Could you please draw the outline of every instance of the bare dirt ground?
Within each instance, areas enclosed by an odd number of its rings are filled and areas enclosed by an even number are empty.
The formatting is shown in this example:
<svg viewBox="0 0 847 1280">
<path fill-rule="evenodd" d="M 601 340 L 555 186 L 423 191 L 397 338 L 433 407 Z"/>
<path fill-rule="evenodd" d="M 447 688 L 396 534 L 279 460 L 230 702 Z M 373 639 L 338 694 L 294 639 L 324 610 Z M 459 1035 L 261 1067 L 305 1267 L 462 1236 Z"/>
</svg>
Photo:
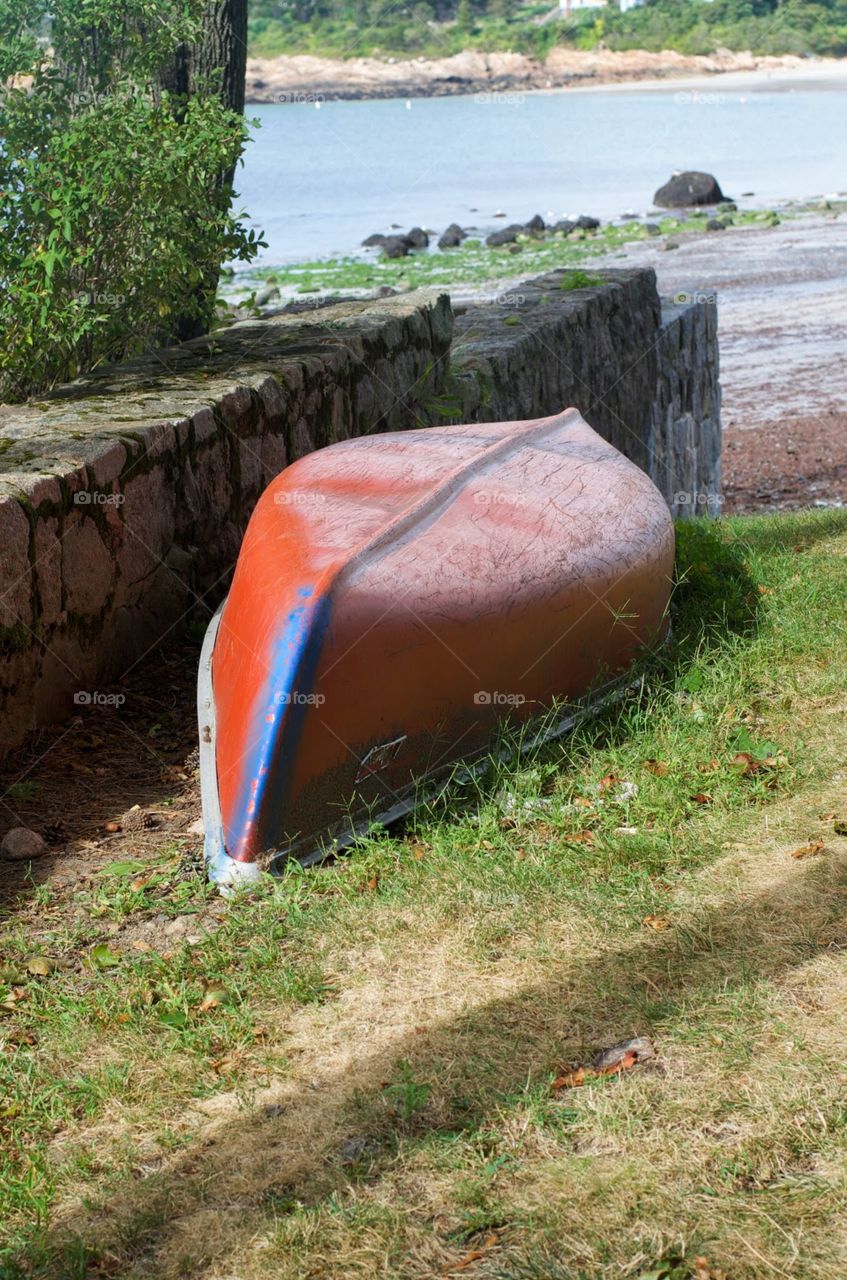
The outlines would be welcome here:
<svg viewBox="0 0 847 1280">
<path fill-rule="evenodd" d="M 630 263 L 655 267 L 662 296 L 716 294 L 718 303 L 724 438 L 724 510 L 731 513 L 847 504 L 847 260 L 847 214 L 801 215 L 772 228 L 745 227 L 678 239 L 680 247 L 670 252 L 659 246 L 632 245 L 623 255 Z"/>
<path fill-rule="evenodd" d="M 199 646 L 185 641 L 171 645 L 120 681 L 123 706 L 84 707 L 68 724 L 38 732 L 21 749 L 5 757 L 0 766 L 0 833 L 18 825 L 32 828 L 44 836 L 48 850 L 32 862 L 0 860 L 0 909 L 45 883 L 70 894 L 90 880 L 104 863 L 119 858 L 149 858 L 169 849 L 191 863 L 199 853 L 203 838 L 187 829 L 200 815 L 194 699 Z"/>
</svg>

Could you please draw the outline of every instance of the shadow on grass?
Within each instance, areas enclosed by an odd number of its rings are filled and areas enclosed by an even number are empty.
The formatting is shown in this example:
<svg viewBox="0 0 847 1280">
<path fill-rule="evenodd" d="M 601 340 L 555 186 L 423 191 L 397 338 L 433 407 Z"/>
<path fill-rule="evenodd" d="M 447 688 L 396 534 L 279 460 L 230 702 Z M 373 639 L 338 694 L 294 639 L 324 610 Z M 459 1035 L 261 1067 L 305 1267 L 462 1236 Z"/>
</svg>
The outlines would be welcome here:
<svg viewBox="0 0 847 1280">
<path fill-rule="evenodd" d="M 25 1263 L 0 1265 L 2 1277 L 37 1277 L 44 1280 L 173 1275 L 200 1277 L 212 1262 L 220 1268 L 264 1232 L 273 1232 L 281 1217 L 301 1209 L 338 1208 L 337 1197 L 359 1183 L 376 1184 L 393 1176 L 400 1144 L 485 1130 L 532 1088 L 543 1091 L 559 1065 L 632 1034 L 652 1035 L 661 1051 L 663 1036 L 714 1000 L 729 1000 L 754 982 L 776 979 L 821 953 L 821 935 L 845 932 L 840 897 L 847 886 L 847 860 L 833 856 L 824 863 L 800 865 L 755 895 L 733 895 L 695 911 L 667 934 L 646 936 L 642 929 L 615 947 L 554 966 L 545 980 L 409 1035 L 388 1036 L 375 1048 L 362 1033 L 358 1051 L 341 1062 L 321 1062 L 322 1088 L 286 1096 L 283 1103 L 245 1110 L 171 1162 L 166 1172 L 145 1176 L 34 1243 Z M 426 1105 L 403 1110 L 391 1101 L 384 1084 L 399 1071 L 431 1085 Z M 350 1164 L 350 1144 L 362 1155 Z M 198 1218 L 193 1232 L 185 1229 L 193 1214 Z"/>
</svg>

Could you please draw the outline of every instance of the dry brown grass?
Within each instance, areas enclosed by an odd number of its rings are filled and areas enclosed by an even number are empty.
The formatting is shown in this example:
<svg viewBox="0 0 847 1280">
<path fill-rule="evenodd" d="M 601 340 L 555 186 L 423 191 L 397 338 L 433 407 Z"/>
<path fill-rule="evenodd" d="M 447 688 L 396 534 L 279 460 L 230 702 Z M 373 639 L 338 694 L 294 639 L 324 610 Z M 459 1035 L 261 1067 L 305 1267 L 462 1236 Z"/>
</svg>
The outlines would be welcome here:
<svg viewBox="0 0 847 1280">
<path fill-rule="evenodd" d="M 745 826 L 742 844 L 685 886 L 666 933 L 604 930 L 575 913 L 554 922 L 559 952 L 540 969 L 532 959 L 471 962 L 466 926 L 439 932 L 423 917 L 385 945 L 345 949 L 345 988 L 337 1000 L 285 1015 L 286 1072 L 264 1084 L 249 1079 L 182 1114 L 184 1148 L 92 1210 L 66 1200 L 55 1226 L 103 1243 L 101 1257 L 116 1274 L 139 1274 L 217 1278 L 437 1276 L 492 1240 L 459 1274 L 506 1275 L 511 1261 L 540 1250 L 580 1275 L 637 1275 L 662 1256 L 701 1247 L 738 1280 L 771 1274 L 839 1280 L 847 1273 L 843 1091 L 847 866 L 847 840 L 834 837 L 817 859 L 793 860 L 789 853 L 843 796 L 840 786 L 780 804 Z M 658 1000 L 665 1011 L 655 1029 L 661 1066 L 547 1102 L 543 1083 L 558 1062 L 643 1029 L 645 1005 Z M 424 1107 L 405 1124 L 385 1109 L 385 1088 L 401 1058 L 431 1091 Z M 154 1150 L 161 1117 L 153 1112 L 131 1124 L 133 1142 Z M 112 1142 L 127 1141 L 127 1116 L 111 1116 Z M 488 1219 L 462 1240 L 469 1207 Z M 365 1144 L 361 1161 L 344 1162 L 351 1139 Z M 107 1121 L 95 1131 L 98 1144 L 110 1142 Z M 504 1157 L 494 1175 L 480 1175 L 480 1167 Z M 127 1230 L 133 1242 L 128 1252 L 116 1243 Z"/>
</svg>

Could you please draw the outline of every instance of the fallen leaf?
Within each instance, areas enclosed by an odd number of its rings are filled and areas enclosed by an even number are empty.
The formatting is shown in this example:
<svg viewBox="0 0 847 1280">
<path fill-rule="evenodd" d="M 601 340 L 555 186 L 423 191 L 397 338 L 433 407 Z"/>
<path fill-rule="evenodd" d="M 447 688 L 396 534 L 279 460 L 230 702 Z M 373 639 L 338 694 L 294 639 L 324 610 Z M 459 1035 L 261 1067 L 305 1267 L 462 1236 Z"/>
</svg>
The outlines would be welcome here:
<svg viewBox="0 0 847 1280">
<path fill-rule="evenodd" d="M 219 1075 L 225 1075 L 234 1073 L 238 1068 L 243 1058 L 243 1051 L 235 1050 L 230 1054 L 214 1059 L 210 1064 L 213 1071 Z"/>
<path fill-rule="evenodd" d="M 712 804 L 712 797 L 710 794 L 703 792 L 698 792 L 690 797 L 691 801 L 697 804 L 704 805 Z"/>
<path fill-rule="evenodd" d="M 646 1037 L 634 1037 L 616 1044 L 597 1053 L 591 1061 L 591 1070 L 598 1074 L 606 1075 L 629 1069 L 636 1064 L 655 1057 L 655 1049 L 651 1041 Z"/>
<path fill-rule="evenodd" d="M 721 763 L 719 759 L 713 758 L 705 764 L 697 764 L 697 771 L 703 774 L 712 773 L 719 771 L 721 767 Z"/>
<path fill-rule="evenodd" d="M 792 851 L 790 856 L 795 859 L 800 859 L 820 853 L 824 848 L 824 840 L 815 840 Z"/>
<path fill-rule="evenodd" d="M 12 1033 L 8 1036 L 8 1043 L 20 1046 L 24 1045 L 33 1046 L 37 1043 L 35 1036 L 29 1032 L 20 1030 Z"/>
<path fill-rule="evenodd" d="M 584 831 L 567 834 L 564 838 L 568 843 L 572 843 L 590 845 L 594 842 L 594 835 L 589 829 Z"/>
<path fill-rule="evenodd" d="M 568 1088 L 579 1087 L 592 1079 L 619 1073 L 655 1057 L 655 1049 L 651 1041 L 645 1037 L 635 1037 L 618 1043 L 595 1054 L 589 1065 L 573 1063 L 552 1082 L 551 1091 L 556 1093 Z"/>
<path fill-rule="evenodd" d="M 102 943 L 93 947 L 90 953 L 90 958 L 92 963 L 96 968 L 101 969 L 118 966 L 121 962 L 120 955 L 112 951 L 106 943 Z"/>
<path fill-rule="evenodd" d="M 670 927 L 671 923 L 669 919 L 665 917 L 652 915 L 648 915 L 644 919 L 642 923 L 647 927 L 654 931 L 659 932 L 664 931 Z"/>
<path fill-rule="evenodd" d="M 707 1258 L 702 1255 L 694 1259 L 694 1266 L 692 1280 L 729 1280 L 728 1274 L 718 1267 L 712 1267 Z"/>
<path fill-rule="evenodd" d="M 109 821 L 104 824 L 104 830 L 109 833 L 116 833 L 121 831 L 121 824 L 116 821 Z"/>
<path fill-rule="evenodd" d="M 762 766 L 762 762 L 758 760 L 749 752 L 738 752 L 732 759 L 732 765 L 740 770 L 743 776 L 757 772 Z"/>
<path fill-rule="evenodd" d="M 151 945 L 142 939 L 134 939 L 131 944 L 133 950 L 143 953 L 149 953 L 152 949 Z"/>
<path fill-rule="evenodd" d="M 579 1087 L 585 1083 L 586 1073 L 585 1067 L 581 1065 L 577 1065 L 559 1075 L 553 1082 L 551 1088 L 554 1093 L 568 1088 Z"/>
<path fill-rule="evenodd" d="M 598 789 L 601 791 L 606 791 L 611 789 L 619 780 L 617 775 L 610 773 L 601 778 L 598 784 Z"/>
<path fill-rule="evenodd" d="M 664 761 L 651 758 L 644 761 L 644 767 L 649 772 L 659 777 L 665 776 L 667 774 L 669 767 Z"/>
<path fill-rule="evenodd" d="M 456 1262 L 448 1265 L 442 1274 L 447 1275 L 464 1269 L 483 1258 L 499 1242 L 496 1233 L 491 1232 L 480 1248 L 472 1250 Z"/>
<path fill-rule="evenodd" d="M 41 955 L 29 957 L 25 963 L 25 968 L 28 973 L 34 976 L 49 976 L 55 968 L 55 962 Z"/>
<path fill-rule="evenodd" d="M 230 999 L 230 995 L 228 991 L 224 986 L 217 984 L 213 984 L 207 987 L 205 994 L 199 1005 L 200 1012 L 206 1012 L 221 1005 L 228 1003 Z"/>
<path fill-rule="evenodd" d="M 575 807 L 588 808 L 594 808 L 593 801 L 586 797 L 580 796 L 573 797 L 572 803 Z"/>
</svg>

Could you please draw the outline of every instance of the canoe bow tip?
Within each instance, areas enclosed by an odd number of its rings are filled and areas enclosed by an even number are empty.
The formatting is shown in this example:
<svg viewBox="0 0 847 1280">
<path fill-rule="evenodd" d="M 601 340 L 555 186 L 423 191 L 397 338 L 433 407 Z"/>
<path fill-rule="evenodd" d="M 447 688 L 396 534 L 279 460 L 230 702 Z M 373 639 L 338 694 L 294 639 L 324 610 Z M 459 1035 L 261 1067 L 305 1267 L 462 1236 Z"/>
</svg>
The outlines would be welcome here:
<svg viewBox="0 0 847 1280">
<path fill-rule="evenodd" d="M 227 853 L 220 835 L 211 834 L 206 837 L 204 854 L 208 877 L 211 882 L 215 884 L 225 897 L 240 888 L 259 882 L 262 877 L 262 870 L 259 863 L 237 861 Z"/>
</svg>

